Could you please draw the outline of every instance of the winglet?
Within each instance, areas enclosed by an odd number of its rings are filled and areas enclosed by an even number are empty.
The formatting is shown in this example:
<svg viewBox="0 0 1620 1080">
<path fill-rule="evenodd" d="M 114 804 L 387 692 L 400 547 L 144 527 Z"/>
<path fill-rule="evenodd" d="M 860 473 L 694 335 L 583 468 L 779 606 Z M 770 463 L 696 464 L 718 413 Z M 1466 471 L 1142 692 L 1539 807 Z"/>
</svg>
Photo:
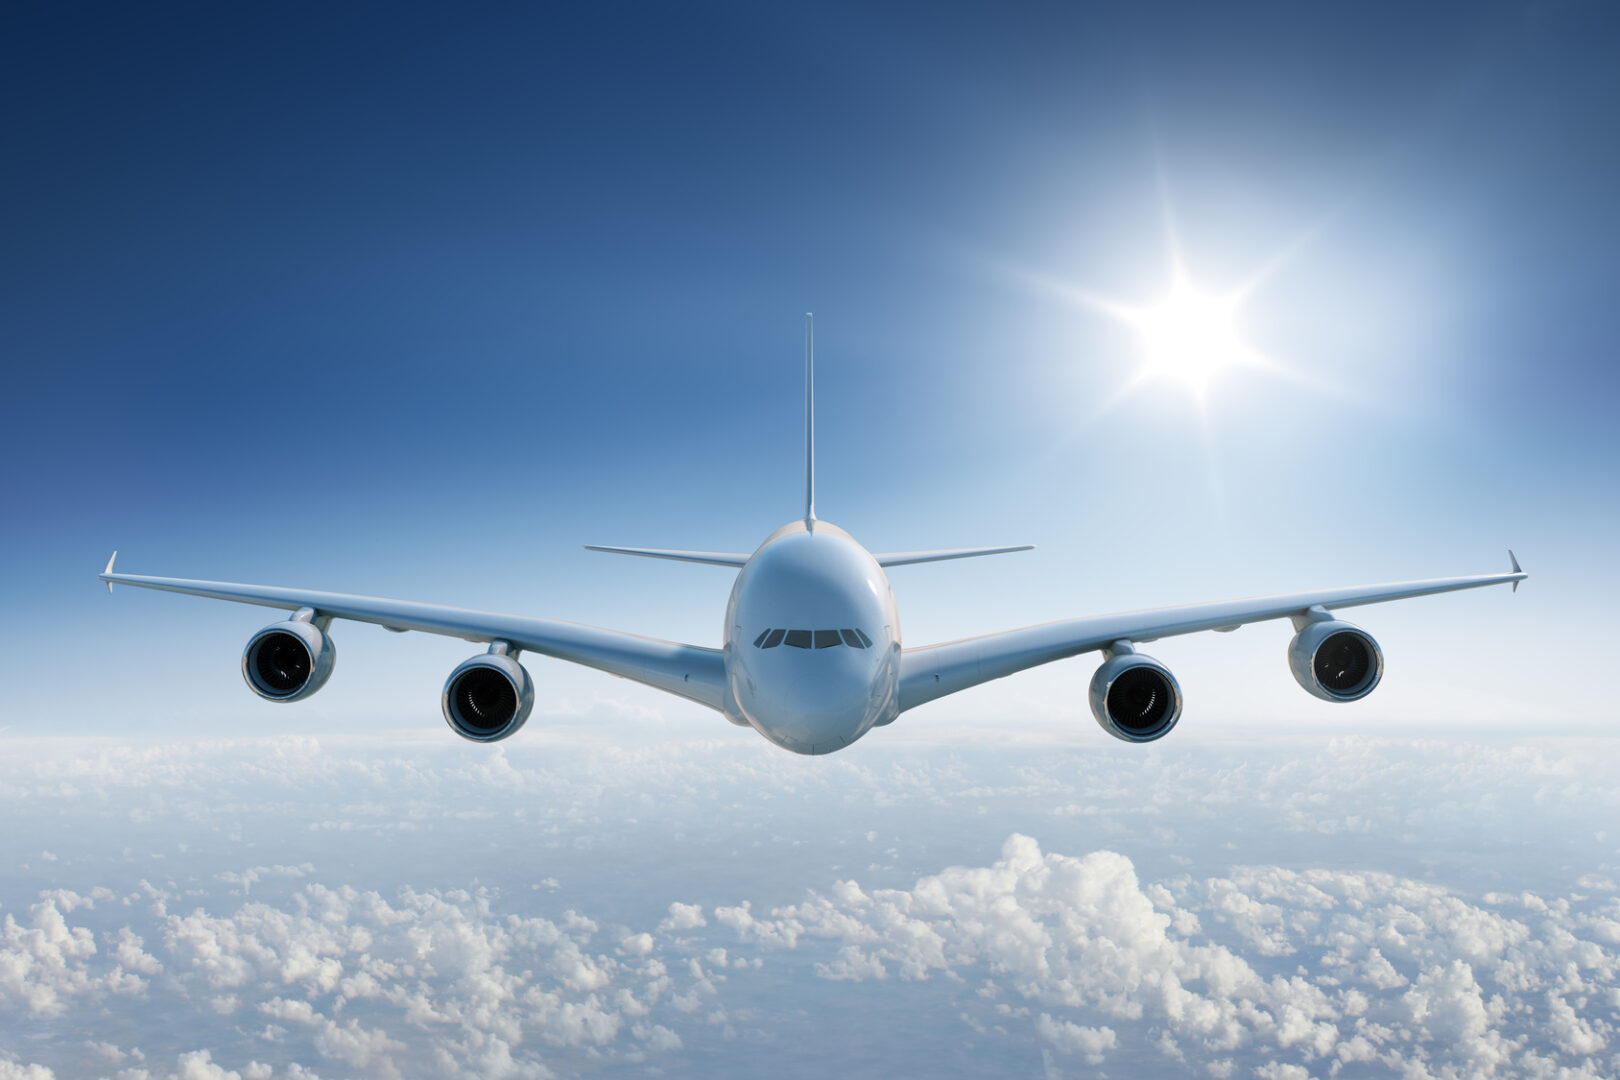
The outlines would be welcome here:
<svg viewBox="0 0 1620 1080">
<path fill-rule="evenodd" d="M 1512 571 L 1517 574 L 1523 573 L 1519 563 L 1512 549 L 1508 549 Z M 1514 580 L 1511 591 L 1516 592 L 1520 582 Z"/>
<path fill-rule="evenodd" d="M 114 565 L 117 555 L 117 551 L 115 548 L 103 572 L 102 576 L 104 580 L 113 573 Z M 106 582 L 109 594 L 111 594 L 113 589 L 113 581 L 107 580 Z"/>
</svg>

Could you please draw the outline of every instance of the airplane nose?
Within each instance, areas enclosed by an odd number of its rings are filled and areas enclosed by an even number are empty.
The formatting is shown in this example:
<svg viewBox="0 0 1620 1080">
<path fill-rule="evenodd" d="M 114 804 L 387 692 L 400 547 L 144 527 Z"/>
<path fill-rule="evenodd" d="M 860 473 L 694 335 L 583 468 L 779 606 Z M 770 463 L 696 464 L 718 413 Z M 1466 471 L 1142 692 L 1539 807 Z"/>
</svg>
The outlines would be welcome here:
<svg viewBox="0 0 1620 1080">
<path fill-rule="evenodd" d="M 756 671 L 750 688 L 737 696 L 748 720 L 760 733 L 777 745 L 800 754 L 824 754 L 845 747 L 860 737 L 871 725 L 871 674 L 862 666 L 819 662 L 832 659 L 804 652 L 796 656 L 785 656 L 769 670 Z"/>
</svg>

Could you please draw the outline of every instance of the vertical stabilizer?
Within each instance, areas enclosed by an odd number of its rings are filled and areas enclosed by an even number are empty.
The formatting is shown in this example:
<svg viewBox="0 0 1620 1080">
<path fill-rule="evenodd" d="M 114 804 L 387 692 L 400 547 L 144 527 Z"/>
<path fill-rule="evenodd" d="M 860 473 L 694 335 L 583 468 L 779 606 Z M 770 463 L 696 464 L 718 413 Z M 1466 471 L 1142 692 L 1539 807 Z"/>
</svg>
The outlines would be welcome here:
<svg viewBox="0 0 1620 1080">
<path fill-rule="evenodd" d="M 805 520 L 807 529 L 813 529 L 815 519 L 815 474 L 813 378 L 813 313 L 806 313 L 805 332 Z"/>
</svg>

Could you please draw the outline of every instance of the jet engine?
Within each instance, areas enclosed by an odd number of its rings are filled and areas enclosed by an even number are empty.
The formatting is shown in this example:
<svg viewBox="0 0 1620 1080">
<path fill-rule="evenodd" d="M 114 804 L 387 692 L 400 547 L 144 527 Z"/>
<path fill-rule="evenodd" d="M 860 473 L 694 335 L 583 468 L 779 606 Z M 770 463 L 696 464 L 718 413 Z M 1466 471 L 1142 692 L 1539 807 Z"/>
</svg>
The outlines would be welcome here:
<svg viewBox="0 0 1620 1080">
<path fill-rule="evenodd" d="M 456 668 L 446 682 L 442 696 L 442 707 L 446 720 L 457 734 L 472 741 L 493 742 L 506 738 L 521 728 L 529 716 L 534 704 L 534 688 L 528 672 L 509 652 L 506 644 L 497 642 L 489 653 L 471 658 Z"/>
<path fill-rule="evenodd" d="M 335 664 L 335 647 L 327 633 L 310 622 L 295 618 L 266 626 L 250 639 L 242 655 L 242 674 L 253 692 L 270 701 L 291 702 L 311 696 L 327 682 Z"/>
<path fill-rule="evenodd" d="M 1146 742 L 1161 738 L 1172 729 L 1181 715 L 1183 700 L 1179 686 L 1167 668 L 1153 658 L 1138 654 L 1126 644 L 1114 648 L 1092 678 L 1089 690 L 1090 706 L 1100 726 L 1115 738 L 1132 742 Z"/>
<path fill-rule="evenodd" d="M 1327 701 L 1344 702 L 1359 700 L 1371 692 L 1381 679 L 1384 667 L 1382 652 L 1372 636 L 1353 624 L 1329 618 L 1306 623 L 1293 638 L 1287 651 L 1291 672 L 1299 685 L 1314 696 Z"/>
</svg>

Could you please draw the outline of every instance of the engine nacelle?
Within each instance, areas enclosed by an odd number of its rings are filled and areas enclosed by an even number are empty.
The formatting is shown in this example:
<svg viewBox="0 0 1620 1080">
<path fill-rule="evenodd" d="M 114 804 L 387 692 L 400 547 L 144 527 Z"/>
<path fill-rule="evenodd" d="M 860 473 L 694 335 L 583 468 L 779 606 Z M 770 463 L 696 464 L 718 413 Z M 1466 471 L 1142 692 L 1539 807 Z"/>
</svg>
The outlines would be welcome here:
<svg viewBox="0 0 1620 1080">
<path fill-rule="evenodd" d="M 1131 742 L 1148 742 L 1162 737 L 1174 727 L 1181 713 L 1183 701 L 1180 687 L 1167 668 L 1153 658 L 1138 654 L 1127 648 L 1116 647 L 1094 675 L 1089 688 L 1090 707 L 1100 726 L 1114 737 Z"/>
<path fill-rule="evenodd" d="M 1371 692 L 1380 681 L 1384 668 L 1383 655 L 1377 643 L 1369 634 L 1352 624 L 1334 619 L 1320 619 L 1306 624 L 1293 638 L 1287 651 L 1291 672 L 1299 685 L 1314 696 L 1326 701 L 1343 702 L 1359 700 Z"/>
<path fill-rule="evenodd" d="M 446 682 L 442 696 L 442 707 L 447 722 L 458 735 L 473 741 L 494 742 L 512 735 L 523 726 L 533 709 L 534 695 L 532 680 L 524 667 L 504 651 L 493 651 L 467 660 L 455 669 Z"/>
<path fill-rule="evenodd" d="M 248 641 L 241 660 L 244 678 L 254 693 L 267 700 L 279 702 L 297 701 L 312 695 L 326 683 L 335 665 L 335 646 L 325 631 L 306 621 L 293 619 L 272 624 L 259 631 Z"/>
</svg>

